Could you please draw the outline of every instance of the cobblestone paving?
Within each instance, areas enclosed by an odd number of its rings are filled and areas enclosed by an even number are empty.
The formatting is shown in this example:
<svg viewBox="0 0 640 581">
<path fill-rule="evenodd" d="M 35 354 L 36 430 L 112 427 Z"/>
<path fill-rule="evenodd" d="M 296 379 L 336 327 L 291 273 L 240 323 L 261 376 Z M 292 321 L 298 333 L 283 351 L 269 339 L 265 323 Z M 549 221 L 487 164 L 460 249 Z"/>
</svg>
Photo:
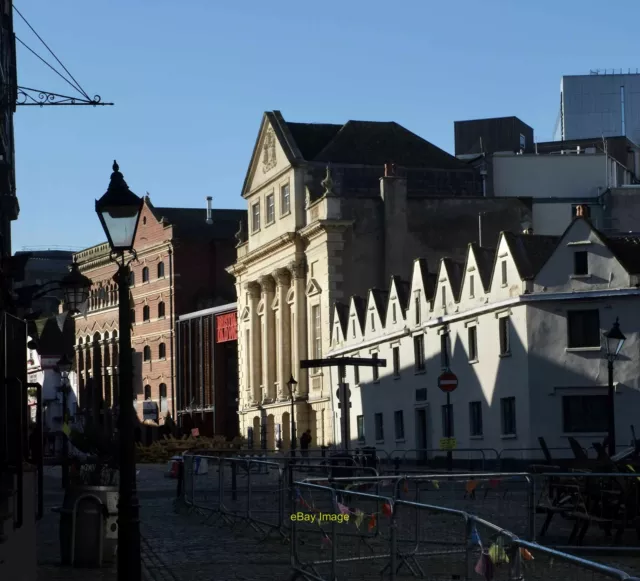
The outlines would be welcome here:
<svg viewBox="0 0 640 581">
<path fill-rule="evenodd" d="M 149 580 L 160 581 L 276 581 L 290 579 L 292 572 L 290 565 L 290 547 L 276 534 L 266 537 L 239 520 L 233 528 L 217 516 L 205 511 L 191 511 L 174 506 L 176 480 L 163 479 L 164 466 L 142 465 L 138 478 L 138 486 L 141 505 L 141 530 L 143 537 L 143 570 Z M 39 581 L 115 581 L 114 570 L 93 571 L 64 569 L 58 566 L 58 516 L 51 513 L 50 508 L 62 502 L 62 492 L 59 488 L 59 476 L 53 472 L 46 477 L 45 517 L 39 524 Z M 423 502 L 472 510 L 507 528 L 522 528 L 524 512 L 516 493 L 506 497 L 468 499 L 443 487 L 439 491 L 429 490 L 422 495 Z M 524 578 L 528 581 L 605 581 L 605 577 L 552 560 L 543 555 L 535 555 L 535 561 L 528 564 Z M 263 477 L 252 475 L 255 493 L 251 504 L 255 509 L 254 516 L 274 523 L 277 516 L 277 478 L 272 475 Z M 462 553 L 443 557 L 420 557 L 420 563 L 428 580 L 448 580 L 465 577 Z M 435 515 L 423 515 L 419 520 L 419 536 L 421 541 L 440 542 L 453 539 L 456 529 L 451 520 Z M 323 543 L 321 531 L 316 527 L 301 535 L 298 547 L 303 560 L 322 560 L 330 557 L 330 547 Z M 342 565 L 340 579 L 359 581 L 380 578 L 380 570 L 386 564 L 384 560 Z M 196 477 L 196 495 L 204 506 L 214 506 L 217 499 L 217 471 L 211 470 L 209 476 Z M 354 557 L 372 554 L 367 545 L 341 534 L 334 541 L 341 557 Z M 640 559 L 631 557 L 604 557 L 598 560 L 636 575 L 640 574 Z M 243 491 L 248 480 L 238 477 L 238 497 L 236 502 L 227 491 L 223 499 L 229 507 L 238 506 L 240 511 L 245 511 L 247 498 Z M 387 540 L 379 539 L 369 543 L 377 556 L 389 551 Z M 504 567 L 496 571 L 496 581 L 508 578 Z M 399 571 L 399 579 L 412 579 L 406 567 Z M 410 523 L 403 527 L 403 534 L 412 531 Z M 489 532 L 480 531 L 483 540 L 488 540 Z M 328 567 L 320 564 L 319 568 L 325 575 Z M 410 552 L 411 543 L 400 547 Z M 323 501 L 316 497 L 316 505 L 322 507 Z M 471 571 L 471 578 L 483 578 Z M 415 514 L 407 522 L 416 523 Z"/>
</svg>

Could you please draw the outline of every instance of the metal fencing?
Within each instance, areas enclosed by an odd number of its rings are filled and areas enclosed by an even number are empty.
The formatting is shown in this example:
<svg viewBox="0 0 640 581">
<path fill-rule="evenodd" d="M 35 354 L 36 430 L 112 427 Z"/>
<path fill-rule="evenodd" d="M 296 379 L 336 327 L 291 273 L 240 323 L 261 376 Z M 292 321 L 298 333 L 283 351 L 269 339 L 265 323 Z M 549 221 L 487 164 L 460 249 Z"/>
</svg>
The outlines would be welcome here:
<svg viewBox="0 0 640 581">
<path fill-rule="evenodd" d="M 634 565 L 622 560 L 616 560 L 616 568 L 580 558 L 563 550 L 549 548 L 536 544 L 536 513 L 540 505 L 543 476 L 524 473 L 450 473 L 382 475 L 349 457 L 315 458 L 302 459 L 286 457 L 262 459 L 185 454 L 180 500 L 206 522 L 229 528 L 235 534 L 252 534 L 261 541 L 279 540 L 273 544 L 273 553 L 290 562 L 294 579 L 322 581 L 419 578 L 434 580 L 471 579 L 569 581 L 616 579 L 640 581 L 621 570 Z"/>
</svg>

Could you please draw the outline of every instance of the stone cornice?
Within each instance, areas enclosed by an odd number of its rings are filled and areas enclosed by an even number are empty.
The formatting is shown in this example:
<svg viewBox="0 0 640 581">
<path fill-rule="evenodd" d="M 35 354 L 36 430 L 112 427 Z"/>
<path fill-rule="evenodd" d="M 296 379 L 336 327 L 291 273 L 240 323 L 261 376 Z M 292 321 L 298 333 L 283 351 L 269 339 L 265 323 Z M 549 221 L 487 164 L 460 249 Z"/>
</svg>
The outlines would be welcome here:
<svg viewBox="0 0 640 581">
<path fill-rule="evenodd" d="M 273 254 L 295 241 L 296 236 L 296 232 L 288 232 L 261 246 L 250 252 L 236 262 L 233 266 L 236 269 L 245 268 Z"/>
<path fill-rule="evenodd" d="M 327 231 L 328 230 L 343 230 L 354 225 L 354 220 L 317 220 L 306 226 L 299 231 L 299 234 L 303 239 L 310 240 Z"/>
</svg>

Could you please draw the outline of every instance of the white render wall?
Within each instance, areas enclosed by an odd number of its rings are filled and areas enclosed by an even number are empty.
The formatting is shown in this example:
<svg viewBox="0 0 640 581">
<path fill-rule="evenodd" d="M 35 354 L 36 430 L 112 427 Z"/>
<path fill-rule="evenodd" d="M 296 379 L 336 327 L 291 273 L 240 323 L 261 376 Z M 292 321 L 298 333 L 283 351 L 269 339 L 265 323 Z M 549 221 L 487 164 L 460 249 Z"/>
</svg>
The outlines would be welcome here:
<svg viewBox="0 0 640 581">
<path fill-rule="evenodd" d="M 454 434 L 460 458 L 480 458 L 482 453 L 461 452 L 466 449 L 483 450 L 488 461 L 503 449 L 539 449 L 538 437 L 544 437 L 548 446 L 564 448 L 562 456 L 570 455 L 567 437 L 573 435 L 585 448 L 604 439 L 605 432 L 564 434 L 562 399 L 564 395 L 604 395 L 607 391 L 607 364 L 604 346 L 579 349 L 568 349 L 567 311 L 598 308 L 601 332 L 609 331 L 617 316 L 627 340 L 614 369 L 617 444 L 621 446 L 629 444 L 633 422 L 640 434 L 640 367 L 639 363 L 640 297 L 636 277 L 630 276 L 584 219 L 574 222 L 534 281 L 522 281 L 503 236 L 497 252 L 495 272 L 488 292 L 480 284 L 473 252 L 468 255 L 459 301 L 442 303 L 442 287 L 447 287 L 446 297 L 452 296 L 445 269 L 440 268 L 436 293 L 430 306 L 424 298 L 420 262 L 416 262 L 408 310 L 402 318 L 394 281 L 390 288 L 388 313 L 378 314 L 374 301 L 368 301 L 364 335 L 356 323 L 354 336 L 355 309 L 352 304 L 345 333 L 337 320 L 333 321 L 331 356 L 370 357 L 375 353 L 387 362 L 375 383 L 371 369 L 361 368 L 357 385 L 353 368 L 346 370 L 352 401 L 350 422 L 351 446 L 374 446 L 387 452 L 405 450 L 408 457 L 415 457 L 417 448 L 437 450 L 444 433 L 442 408 L 447 399 L 436 384 L 441 371 L 440 332 L 448 324 L 450 341 L 450 369 L 458 376 L 459 386 L 452 394 Z M 502 434 L 501 398 L 515 397 L 516 434 Z M 571 276 L 574 251 L 589 248 L 589 276 Z M 483 436 L 471 436 L 469 403 L 481 401 Z M 420 373 L 415 370 L 413 336 L 424 334 L 426 369 Z M 499 319 L 509 317 L 509 356 L 500 355 Z M 469 329 L 476 326 L 478 361 L 469 362 Z M 403 411 L 404 438 L 395 438 L 394 412 Z M 384 416 L 384 438 L 376 441 L 374 419 L 378 412 Z M 416 422 L 421 409 L 427 414 L 426 443 Z M 398 346 L 400 358 L 400 377 L 393 375 L 393 348 Z M 335 438 L 340 441 L 340 412 L 334 400 Z M 358 442 L 357 417 L 363 415 L 365 442 Z M 420 294 L 422 320 L 417 325 L 414 299 Z M 501 261 L 507 261 L 507 283 L 502 285 Z M 416 401 L 416 390 L 427 388 L 426 401 Z M 525 458 L 528 453 L 509 453 L 510 457 Z M 471 298 L 470 278 L 473 274 L 475 293 Z M 331 383 L 337 388 L 338 378 L 334 370 Z M 396 322 L 391 321 L 394 302 L 396 306 Z"/>
</svg>

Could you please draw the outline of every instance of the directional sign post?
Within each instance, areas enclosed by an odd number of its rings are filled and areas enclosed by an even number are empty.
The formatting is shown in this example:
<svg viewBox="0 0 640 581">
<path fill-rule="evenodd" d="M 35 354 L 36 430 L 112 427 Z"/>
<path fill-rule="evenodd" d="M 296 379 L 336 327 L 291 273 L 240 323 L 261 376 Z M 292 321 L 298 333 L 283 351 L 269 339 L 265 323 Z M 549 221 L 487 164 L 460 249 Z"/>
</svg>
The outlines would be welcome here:
<svg viewBox="0 0 640 581">
<path fill-rule="evenodd" d="M 452 412 L 450 398 L 450 394 L 458 387 L 458 380 L 456 375 L 448 369 L 441 373 L 438 379 L 438 386 L 446 395 L 446 438 L 449 442 L 453 439 L 452 427 L 453 416 Z M 453 466 L 452 449 L 448 447 L 447 452 L 447 469 L 451 472 Z"/>
<path fill-rule="evenodd" d="M 326 359 L 304 360 L 299 361 L 301 369 L 316 369 L 322 367 L 338 367 L 339 386 L 336 394 L 339 401 L 339 407 L 341 410 L 342 440 L 345 451 L 349 452 L 350 442 L 350 412 L 351 404 L 350 397 L 351 393 L 348 385 L 345 381 L 346 373 L 346 366 L 367 367 L 386 367 L 386 360 L 380 359 L 375 355 L 371 358 L 357 358 L 353 357 Z"/>
</svg>

